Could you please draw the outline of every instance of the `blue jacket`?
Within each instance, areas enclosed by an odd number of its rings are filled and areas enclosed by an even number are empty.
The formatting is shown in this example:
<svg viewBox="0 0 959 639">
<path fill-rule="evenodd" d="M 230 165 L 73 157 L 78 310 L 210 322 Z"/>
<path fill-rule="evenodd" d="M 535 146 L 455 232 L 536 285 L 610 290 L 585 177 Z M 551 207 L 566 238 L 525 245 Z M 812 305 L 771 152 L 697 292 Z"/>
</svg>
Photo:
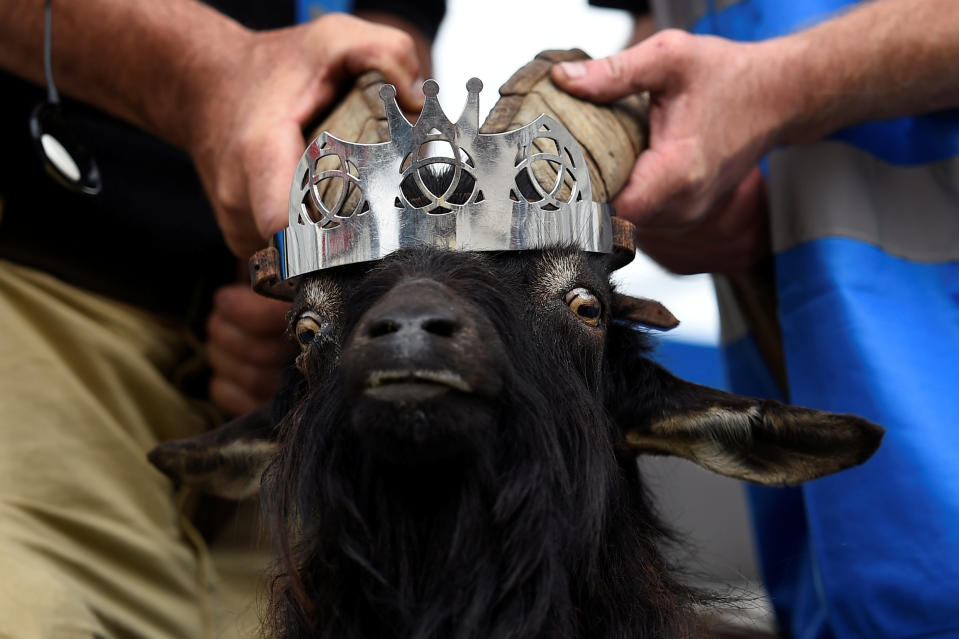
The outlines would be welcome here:
<svg viewBox="0 0 959 639">
<path fill-rule="evenodd" d="M 959 112 L 951 111 L 853 126 L 815 144 L 774 150 L 767 159 L 776 283 L 790 403 L 831 411 L 856 413 L 884 426 L 888 432 L 878 455 L 861 467 L 793 489 L 749 488 L 762 568 L 783 631 L 798 639 L 873 637 L 959 637 Z M 841 0 L 653 0 L 653 4 L 672 25 L 740 40 L 766 39 L 807 27 L 855 3 Z M 725 349 L 733 389 L 744 394 L 775 396 L 778 392 L 747 331 L 728 327 Z"/>
</svg>

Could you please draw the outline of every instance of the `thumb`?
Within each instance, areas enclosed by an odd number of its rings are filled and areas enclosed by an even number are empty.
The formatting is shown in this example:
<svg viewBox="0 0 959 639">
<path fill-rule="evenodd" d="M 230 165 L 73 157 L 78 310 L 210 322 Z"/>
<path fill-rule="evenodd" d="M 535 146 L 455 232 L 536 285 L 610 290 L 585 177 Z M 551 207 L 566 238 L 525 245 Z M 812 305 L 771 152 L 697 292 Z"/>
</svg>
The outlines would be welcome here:
<svg viewBox="0 0 959 639">
<path fill-rule="evenodd" d="M 656 62 L 657 58 L 653 49 L 645 41 L 639 44 L 611 56 L 604 58 L 579 62 L 565 62 L 554 65 L 551 70 L 551 77 L 559 87 L 576 96 L 598 102 L 609 102 L 636 93 L 647 90 L 660 90 L 666 82 L 666 74 L 663 65 Z"/>
<path fill-rule="evenodd" d="M 289 120 L 281 127 L 275 127 L 249 157 L 248 172 L 250 202 L 255 223 L 260 234 L 265 240 L 288 225 L 289 197 L 297 163 L 306 146 L 303 136 L 297 123 Z"/>
</svg>

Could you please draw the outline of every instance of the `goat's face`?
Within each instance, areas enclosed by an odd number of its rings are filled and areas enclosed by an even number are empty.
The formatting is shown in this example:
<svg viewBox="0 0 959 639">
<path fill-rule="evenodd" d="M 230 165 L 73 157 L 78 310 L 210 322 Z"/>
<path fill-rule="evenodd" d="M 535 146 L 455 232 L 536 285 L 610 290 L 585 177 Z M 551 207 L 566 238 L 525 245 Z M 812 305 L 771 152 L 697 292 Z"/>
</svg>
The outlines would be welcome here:
<svg viewBox="0 0 959 639">
<path fill-rule="evenodd" d="M 610 284 L 611 259 L 559 247 L 539 252 L 465 253 L 432 249 L 402 250 L 376 263 L 329 270 L 304 279 L 291 310 L 289 331 L 302 346 L 292 378 L 272 410 L 264 409 L 197 438 L 160 445 L 150 459 L 171 476 L 219 495 L 235 497 L 256 492 L 260 474 L 276 451 L 277 424 L 281 419 L 350 434 L 372 457 L 395 464 L 416 465 L 508 447 L 517 434 L 501 432 L 506 418 L 545 417 L 603 436 L 611 426 L 611 444 L 620 452 L 679 455 L 721 474 L 775 486 L 803 482 L 863 462 L 878 446 L 883 430 L 855 416 L 832 414 L 737 396 L 679 380 L 648 359 L 648 338 L 638 325 L 669 328 L 676 320 L 658 303 L 622 295 Z"/>
<path fill-rule="evenodd" d="M 163 444 L 150 455 L 156 465 L 181 481 L 231 497 L 255 492 L 266 467 L 268 496 L 285 577 L 273 599 L 276 628 L 324 626 L 324 636 L 383 636 L 402 624 L 401 636 L 669 636 L 681 634 L 675 620 L 685 605 L 655 546 L 658 527 L 642 494 L 633 458 L 639 452 L 680 455 L 719 473 L 763 483 L 796 483 L 863 462 L 878 446 L 882 430 L 863 420 L 732 395 L 679 380 L 646 358 L 648 337 L 635 324 L 669 325 L 671 317 L 658 303 L 622 296 L 610 285 L 611 258 L 559 247 L 548 251 L 481 254 L 424 249 L 400 251 L 376 263 L 332 270 L 304 279 L 290 313 L 290 331 L 302 345 L 291 380 L 273 408 L 188 441 Z"/>
<path fill-rule="evenodd" d="M 349 428 L 363 449 L 384 462 L 413 465 L 471 458 L 510 446 L 519 434 L 501 432 L 507 416 L 538 411 L 561 420 L 563 405 L 602 407 L 604 346 L 612 296 L 604 259 L 572 251 L 552 251 L 543 253 L 486 255 L 421 250 L 400 252 L 367 269 L 315 277 L 305 282 L 291 314 L 291 329 L 303 347 L 296 365 L 307 379 L 309 391 L 341 405 L 347 419 L 337 427 Z M 595 417 L 597 430 L 607 422 L 601 410 Z"/>
</svg>

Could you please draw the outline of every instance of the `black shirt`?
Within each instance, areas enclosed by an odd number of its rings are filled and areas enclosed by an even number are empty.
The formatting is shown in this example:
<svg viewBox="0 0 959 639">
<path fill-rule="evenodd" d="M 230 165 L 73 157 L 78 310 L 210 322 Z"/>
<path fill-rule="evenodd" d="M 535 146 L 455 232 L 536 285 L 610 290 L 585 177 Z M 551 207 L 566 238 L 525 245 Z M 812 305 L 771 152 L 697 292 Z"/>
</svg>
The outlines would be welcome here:
<svg viewBox="0 0 959 639">
<path fill-rule="evenodd" d="M 237 264 L 225 245 L 189 155 L 125 123 L 79 102 L 62 97 L 64 112 L 77 136 L 93 150 L 103 180 L 102 192 L 93 197 L 72 193 L 54 182 L 44 171 L 28 129 L 29 114 L 45 97 L 45 89 L 0 71 L 0 196 L 4 200 L 0 221 L 0 257 L 42 269 L 66 281 L 160 313 L 177 316 L 199 326 L 207 312 L 213 290 L 236 277 Z M 293 0 L 208 0 L 209 4 L 254 30 L 290 26 L 294 18 Z M 355 8 L 381 10 L 403 17 L 433 36 L 443 15 L 443 2 L 394 3 L 360 0 Z"/>
</svg>

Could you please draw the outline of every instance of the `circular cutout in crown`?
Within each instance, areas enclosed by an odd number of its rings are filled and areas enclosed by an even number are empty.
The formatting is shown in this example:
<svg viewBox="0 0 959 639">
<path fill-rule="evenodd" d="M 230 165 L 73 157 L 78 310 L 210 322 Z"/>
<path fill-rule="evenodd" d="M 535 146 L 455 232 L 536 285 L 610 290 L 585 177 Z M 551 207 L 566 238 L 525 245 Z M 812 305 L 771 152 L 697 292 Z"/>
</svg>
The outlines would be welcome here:
<svg viewBox="0 0 959 639">
<path fill-rule="evenodd" d="M 348 218 L 368 210 L 368 203 L 364 200 L 360 184 L 358 171 L 355 165 L 345 158 L 345 154 L 330 147 L 323 138 L 316 140 L 309 166 L 301 178 L 301 224 L 306 219 L 325 228 L 339 225 L 339 219 Z"/>
<path fill-rule="evenodd" d="M 401 166 L 403 176 L 400 186 L 403 203 L 410 208 L 416 208 L 433 215 L 449 213 L 455 208 L 466 204 L 476 199 L 476 180 L 473 172 L 475 163 L 464 149 L 456 147 L 439 134 L 431 134 L 418 148 L 416 152 L 407 156 Z"/>
<path fill-rule="evenodd" d="M 551 135 L 547 126 L 543 125 L 536 135 L 517 155 L 515 165 L 518 170 L 515 180 L 516 186 L 522 198 L 528 202 L 538 204 L 543 210 L 552 211 L 558 210 L 575 198 L 579 199 L 579 190 L 576 177 L 576 167 L 571 153 L 561 142 Z"/>
</svg>

